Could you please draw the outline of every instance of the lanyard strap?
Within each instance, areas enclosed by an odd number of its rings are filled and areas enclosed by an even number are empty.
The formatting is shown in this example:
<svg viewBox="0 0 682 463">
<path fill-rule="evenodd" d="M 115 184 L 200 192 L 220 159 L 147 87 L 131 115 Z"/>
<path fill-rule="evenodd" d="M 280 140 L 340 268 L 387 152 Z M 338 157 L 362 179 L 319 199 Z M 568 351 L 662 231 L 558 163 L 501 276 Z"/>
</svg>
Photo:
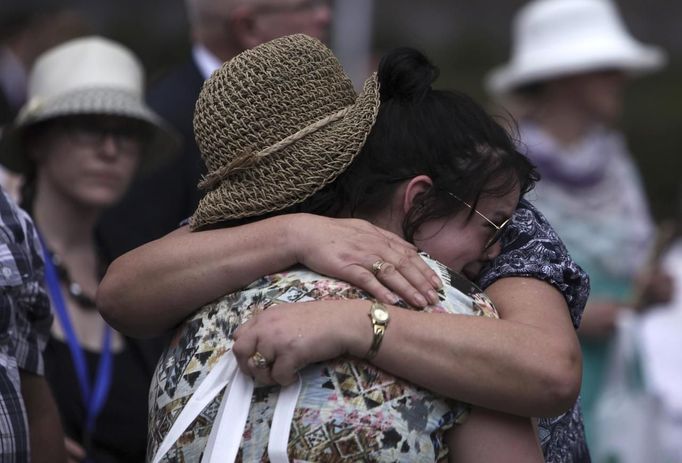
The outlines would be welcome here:
<svg viewBox="0 0 682 463">
<path fill-rule="evenodd" d="M 109 325 L 105 323 L 102 345 L 102 350 L 99 362 L 94 386 L 87 409 L 88 413 L 86 423 L 86 430 L 90 433 L 94 431 L 96 419 L 99 415 L 106 402 L 111 384 L 113 372 L 113 357 L 111 347 L 111 343 L 112 331 Z"/>
<path fill-rule="evenodd" d="M 79 343 L 66 308 L 57 273 L 42 236 L 39 235 L 45 262 L 45 277 L 56 314 L 63 329 L 75 368 L 86 413 L 85 430 L 89 435 L 94 429 L 96 419 L 105 404 L 111 384 L 113 369 L 113 362 L 111 348 L 111 328 L 105 323 L 103 334 L 102 348 L 93 390 L 91 386 L 84 352 Z"/>
</svg>

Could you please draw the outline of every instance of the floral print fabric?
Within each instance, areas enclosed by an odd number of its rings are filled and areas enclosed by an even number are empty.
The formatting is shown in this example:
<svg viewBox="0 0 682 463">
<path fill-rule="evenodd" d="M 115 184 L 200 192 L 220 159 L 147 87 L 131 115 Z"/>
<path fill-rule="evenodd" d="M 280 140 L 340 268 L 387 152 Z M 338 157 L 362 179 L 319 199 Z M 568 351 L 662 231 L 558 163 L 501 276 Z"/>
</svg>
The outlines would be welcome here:
<svg viewBox="0 0 682 463">
<path fill-rule="evenodd" d="M 310 365 L 300 372 L 303 383 L 291 428 L 288 452 L 293 461 L 377 461 L 432 462 L 444 457 L 448 451 L 443 444 L 443 435 L 446 430 L 464 420 L 468 413 L 468 405 L 441 397 L 395 377 L 359 359 L 344 357 L 332 361 Z M 278 304 L 325 299 L 368 299 L 366 294 L 348 284 L 319 275 L 300 267 L 262 278 L 241 291 L 227 295 L 204 307 L 180 327 L 173 341 L 160 360 L 152 382 L 150 394 L 150 443 L 147 454 L 150 459 L 183 407 L 216 361 L 230 350 L 234 331 L 255 313 L 262 310 L 275 310 Z M 492 317 L 498 316 L 491 302 L 475 285 L 424 255 L 425 261 L 440 274 L 446 284 L 441 292 L 441 303 L 425 310 L 436 312 Z M 238 459 L 249 462 L 266 462 L 270 424 L 278 395 L 279 387 L 256 387 Z M 165 457 L 165 461 L 199 461 L 212 427 L 220 402 L 220 394 L 191 425 Z"/>
</svg>

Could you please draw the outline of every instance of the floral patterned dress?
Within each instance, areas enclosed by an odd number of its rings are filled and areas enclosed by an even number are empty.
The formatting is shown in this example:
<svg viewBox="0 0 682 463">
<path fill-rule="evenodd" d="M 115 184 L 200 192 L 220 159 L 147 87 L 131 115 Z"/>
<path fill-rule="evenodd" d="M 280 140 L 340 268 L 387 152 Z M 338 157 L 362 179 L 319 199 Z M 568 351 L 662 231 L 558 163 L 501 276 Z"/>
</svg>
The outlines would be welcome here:
<svg viewBox="0 0 682 463">
<path fill-rule="evenodd" d="M 389 374 L 359 359 L 344 357 L 335 360 L 311 365 L 300 372 L 303 384 L 290 430 L 288 453 L 293 461 L 357 462 L 362 461 L 434 462 L 448 454 L 443 442 L 444 431 L 465 420 L 470 408 L 467 404 L 443 398 Z M 152 458 L 177 416 L 214 364 L 231 349 L 233 332 L 257 311 L 273 309 L 277 304 L 325 299 L 368 299 L 367 294 L 345 283 L 297 267 L 288 271 L 261 278 L 240 292 L 229 294 L 202 308 L 179 328 L 173 341 L 160 360 L 153 378 L 150 393 L 150 442 L 148 448 L 148 461 Z M 426 262 L 439 273 L 446 284 L 441 292 L 441 303 L 425 309 L 429 311 L 497 318 L 497 313 L 491 302 L 474 284 L 423 254 Z M 239 461 L 268 462 L 267 447 L 271 422 L 280 387 L 256 387 L 238 457 Z M 188 428 L 165 456 L 164 461 L 187 462 L 200 460 L 220 404 L 220 394 Z"/>
</svg>

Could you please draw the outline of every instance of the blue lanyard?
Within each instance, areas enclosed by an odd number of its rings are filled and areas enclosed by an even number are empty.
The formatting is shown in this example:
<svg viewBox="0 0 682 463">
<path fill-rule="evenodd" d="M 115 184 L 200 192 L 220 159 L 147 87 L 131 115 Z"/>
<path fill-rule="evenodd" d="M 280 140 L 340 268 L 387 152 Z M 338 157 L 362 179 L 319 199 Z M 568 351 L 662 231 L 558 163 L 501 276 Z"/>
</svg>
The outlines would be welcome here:
<svg viewBox="0 0 682 463">
<path fill-rule="evenodd" d="M 96 420 L 106 401 L 112 380 L 113 362 L 111 347 L 111 340 L 112 330 L 105 322 L 101 354 L 95 379 L 94 390 L 91 386 L 85 354 L 78 341 L 66 308 L 57 273 L 42 236 L 38 235 L 42 245 L 45 264 L 45 277 L 57 317 L 64 331 L 76 372 L 86 413 L 85 433 L 90 434 L 94 431 Z"/>
</svg>

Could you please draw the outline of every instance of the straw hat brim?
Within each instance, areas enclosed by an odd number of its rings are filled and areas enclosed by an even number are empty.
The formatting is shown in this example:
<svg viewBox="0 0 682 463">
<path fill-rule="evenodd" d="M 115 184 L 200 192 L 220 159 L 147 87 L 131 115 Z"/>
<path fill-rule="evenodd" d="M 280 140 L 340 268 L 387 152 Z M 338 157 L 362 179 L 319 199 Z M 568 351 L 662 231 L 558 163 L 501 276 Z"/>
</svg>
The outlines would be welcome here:
<svg viewBox="0 0 682 463">
<path fill-rule="evenodd" d="M 0 139 L 0 163 L 16 173 L 26 173 L 30 170 L 32 162 L 25 153 L 24 133 L 27 128 L 38 123 L 61 117 L 93 114 L 126 117 L 146 123 L 150 127 L 152 134 L 141 157 L 139 172 L 147 171 L 169 160 L 177 151 L 180 145 L 180 139 L 176 132 L 163 120 L 141 101 L 138 95 L 120 89 L 98 88 L 89 88 L 66 93 L 47 101 L 41 101 L 36 98 L 29 101 L 20 112 L 14 123 L 4 130 Z"/>
<path fill-rule="evenodd" d="M 375 122 L 379 107 L 379 89 L 375 74 L 366 81 L 362 92 L 342 118 L 330 123 L 277 152 L 259 160 L 257 164 L 233 173 L 205 195 L 190 221 L 190 228 L 194 230 L 226 220 L 257 216 L 287 208 L 303 201 L 337 178 L 350 164 L 360 151 Z"/>
<path fill-rule="evenodd" d="M 634 44 L 629 44 L 620 50 L 606 49 L 602 52 L 595 48 L 588 50 L 584 53 L 552 53 L 552 56 L 542 56 L 517 62 L 513 61 L 490 72 L 486 81 L 486 86 L 491 94 L 504 94 L 509 93 L 524 85 L 545 81 L 560 77 L 604 69 L 612 69 L 621 70 L 632 76 L 639 76 L 659 70 L 665 65 L 666 60 L 664 52 L 657 47 Z"/>
</svg>

